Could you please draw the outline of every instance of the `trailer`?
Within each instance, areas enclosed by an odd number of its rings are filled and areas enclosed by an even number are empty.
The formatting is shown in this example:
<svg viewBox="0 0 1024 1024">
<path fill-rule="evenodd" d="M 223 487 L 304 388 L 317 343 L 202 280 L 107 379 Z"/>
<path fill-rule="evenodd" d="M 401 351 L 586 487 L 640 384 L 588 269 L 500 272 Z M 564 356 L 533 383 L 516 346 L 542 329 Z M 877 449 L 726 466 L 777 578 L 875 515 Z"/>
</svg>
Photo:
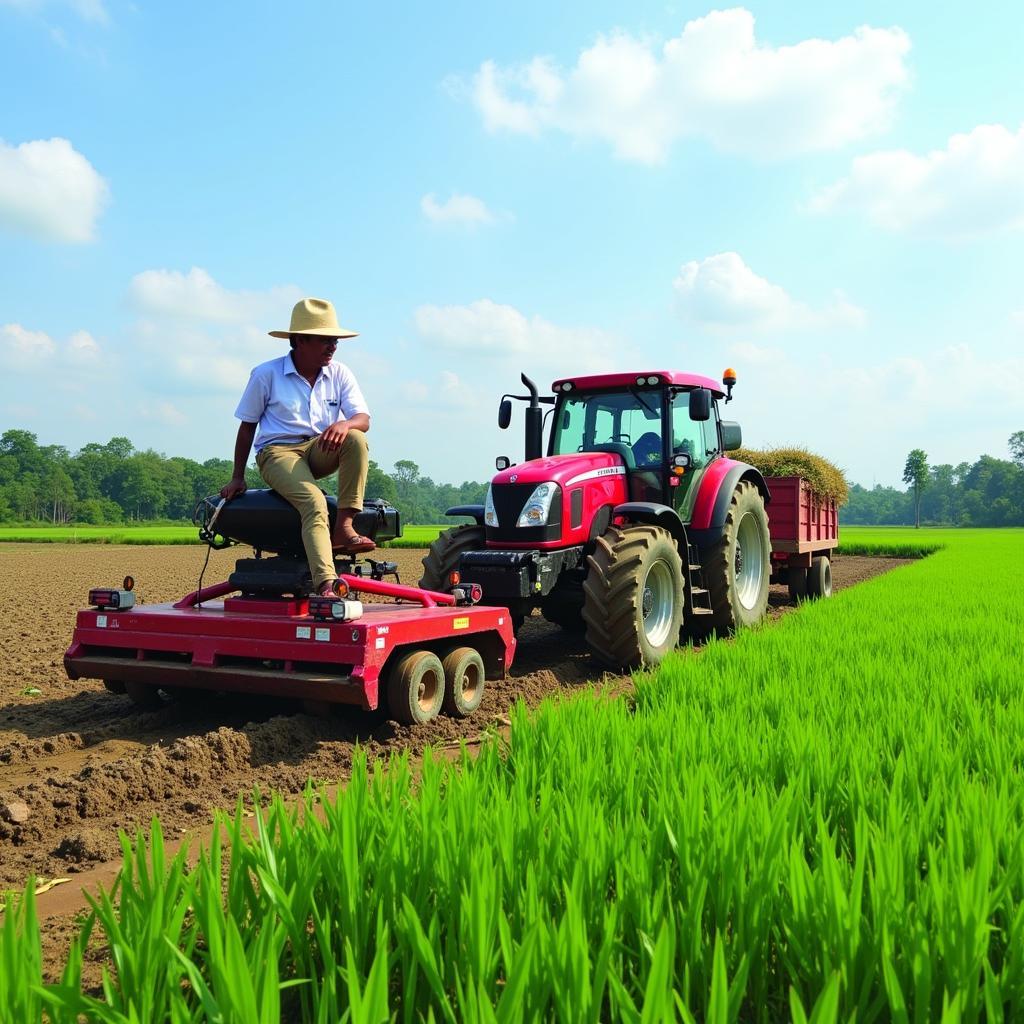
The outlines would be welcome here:
<svg viewBox="0 0 1024 1024">
<path fill-rule="evenodd" d="M 314 713 L 345 704 L 373 710 L 385 703 L 392 718 L 404 724 L 422 724 L 442 712 L 459 718 L 471 714 L 482 702 L 486 681 L 505 677 L 517 646 L 508 609 L 480 605 L 481 589 L 452 578 L 445 589 L 432 592 L 398 583 L 394 562 L 345 560 L 334 597 L 313 597 L 299 538 L 298 514 L 273 492 L 257 491 L 235 501 L 234 522 L 256 548 L 257 558 L 240 559 L 228 581 L 197 589 L 175 603 L 140 605 L 130 576 L 120 588 L 95 588 L 89 594 L 89 608 L 78 611 L 72 642 L 63 661 L 70 679 L 97 678 L 113 693 L 125 693 L 140 706 L 158 706 L 166 696 L 185 696 L 196 691 L 220 691 L 296 698 Z M 395 509 L 374 508 L 356 527 L 382 537 L 401 534 Z M 213 521 L 225 505 L 209 498 L 200 516 L 201 534 L 212 547 L 223 547 L 231 539 L 212 531 Z M 360 594 L 385 599 L 374 603 L 357 600 Z M 262 557 L 266 550 L 278 551 L 278 557 Z"/>
<path fill-rule="evenodd" d="M 768 522 L 771 545 L 771 582 L 788 585 L 790 596 L 794 602 L 808 598 L 830 597 L 832 592 L 831 561 L 839 540 L 838 510 L 836 499 L 818 494 L 807 480 L 797 476 L 769 476 L 765 478 L 771 497 L 768 513 Z"/>
</svg>

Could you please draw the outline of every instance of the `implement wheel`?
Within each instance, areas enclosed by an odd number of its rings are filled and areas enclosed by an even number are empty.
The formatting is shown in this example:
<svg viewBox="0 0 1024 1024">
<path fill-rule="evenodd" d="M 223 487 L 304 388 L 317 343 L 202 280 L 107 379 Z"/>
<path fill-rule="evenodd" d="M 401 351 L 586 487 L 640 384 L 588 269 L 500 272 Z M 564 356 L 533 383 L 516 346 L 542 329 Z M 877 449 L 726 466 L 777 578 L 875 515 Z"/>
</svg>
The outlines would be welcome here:
<svg viewBox="0 0 1024 1024">
<path fill-rule="evenodd" d="M 402 656 L 390 670 L 387 685 L 387 696 L 390 713 L 393 719 L 401 724 L 410 725 L 422 724 L 436 717 L 442 706 L 445 693 L 445 673 L 441 662 L 437 655 L 429 651 L 413 651 Z"/>
<path fill-rule="evenodd" d="M 107 691 L 115 694 L 122 695 L 126 693 L 126 685 L 124 681 L 117 679 L 104 679 L 102 681 L 104 686 Z"/>
<path fill-rule="evenodd" d="M 757 487 L 749 481 L 741 481 L 732 495 L 721 540 L 705 551 L 702 557 L 703 575 L 711 595 L 712 625 L 719 635 L 761 622 L 767 610 L 770 576 L 770 539 L 764 501 Z"/>
<path fill-rule="evenodd" d="M 459 647 L 449 652 L 444 658 L 442 663 L 445 681 L 445 690 L 442 706 L 444 712 L 450 716 L 459 718 L 466 717 L 476 710 L 481 704 L 485 688 L 485 670 L 482 658 L 478 651 L 471 647 Z"/>
<path fill-rule="evenodd" d="M 484 527 L 476 524 L 465 524 L 448 530 L 440 534 L 430 547 L 427 554 L 422 560 L 423 574 L 419 582 L 420 587 L 427 590 L 447 592 L 449 588 L 449 573 L 459 569 L 460 556 L 465 552 L 485 549 L 486 544 Z"/>
<path fill-rule="evenodd" d="M 832 593 L 832 582 L 830 562 L 828 556 L 818 556 L 813 558 L 811 568 L 808 573 L 807 595 L 812 598 L 823 598 L 830 597 Z"/>
<path fill-rule="evenodd" d="M 124 687 L 127 694 L 133 703 L 140 709 L 150 710 L 160 707 L 163 703 L 157 687 L 135 682 L 125 682 Z"/>
<path fill-rule="evenodd" d="M 623 527 L 613 526 L 597 539 L 594 553 L 588 557 L 589 570 L 584 585 L 583 619 L 586 625 L 586 638 L 595 659 L 615 669 L 657 665 L 678 643 L 684 608 L 683 566 L 676 543 L 671 534 L 660 527 L 637 524 Z"/>
<path fill-rule="evenodd" d="M 803 567 L 796 567 L 790 566 L 787 571 L 788 581 L 788 589 L 790 598 L 794 604 L 798 603 L 806 598 L 808 593 L 808 569 Z"/>
</svg>

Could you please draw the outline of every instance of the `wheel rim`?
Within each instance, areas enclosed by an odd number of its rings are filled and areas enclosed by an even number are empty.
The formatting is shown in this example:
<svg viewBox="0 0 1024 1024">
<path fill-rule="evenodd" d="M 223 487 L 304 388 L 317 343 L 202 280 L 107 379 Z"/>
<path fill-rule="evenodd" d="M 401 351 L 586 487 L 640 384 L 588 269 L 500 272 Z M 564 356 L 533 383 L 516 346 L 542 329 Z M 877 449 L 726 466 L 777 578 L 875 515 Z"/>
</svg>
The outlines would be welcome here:
<svg viewBox="0 0 1024 1024">
<path fill-rule="evenodd" d="M 765 555 L 763 537 L 758 520 L 753 514 L 748 512 L 741 519 L 737 533 L 735 560 L 735 586 L 738 599 L 743 607 L 749 609 L 755 607 L 759 599 L 764 571 Z"/>
<path fill-rule="evenodd" d="M 417 701 L 422 711 L 428 713 L 434 709 L 439 688 L 439 674 L 434 668 L 428 668 L 421 676 L 418 685 Z"/>
<path fill-rule="evenodd" d="M 655 647 L 663 645 L 668 638 L 674 617 L 675 605 L 675 588 L 671 567 L 663 560 L 659 559 L 652 564 L 645 579 L 642 592 L 642 609 L 644 633 L 649 643 Z"/>
<path fill-rule="evenodd" d="M 475 698 L 482 679 L 481 673 L 478 665 L 473 661 L 469 661 L 465 667 L 462 677 L 461 693 L 463 700 L 467 703 L 471 703 Z"/>
</svg>

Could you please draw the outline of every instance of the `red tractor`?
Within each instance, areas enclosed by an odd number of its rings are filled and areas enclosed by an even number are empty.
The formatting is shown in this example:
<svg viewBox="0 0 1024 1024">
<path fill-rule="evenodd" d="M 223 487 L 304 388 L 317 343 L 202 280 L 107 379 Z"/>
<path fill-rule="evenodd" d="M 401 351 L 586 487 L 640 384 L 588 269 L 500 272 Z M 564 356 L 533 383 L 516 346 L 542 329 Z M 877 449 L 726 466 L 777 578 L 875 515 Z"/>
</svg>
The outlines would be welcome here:
<svg viewBox="0 0 1024 1024">
<path fill-rule="evenodd" d="M 447 515 L 472 517 L 476 522 L 448 530 L 437 539 L 423 561 L 422 587 L 436 591 L 450 586 L 456 572 L 464 583 L 480 583 L 486 603 L 508 606 L 516 626 L 538 606 L 547 619 L 567 629 L 585 629 L 588 644 L 599 661 L 617 668 L 656 664 L 679 643 L 682 630 L 697 635 L 714 630 L 721 633 L 757 623 L 765 615 L 772 572 L 772 546 L 766 509 L 771 493 L 758 469 L 727 457 L 742 444 L 739 424 L 720 419 L 719 403 L 730 401 L 736 374 L 727 369 L 721 385 L 706 376 L 669 371 L 572 377 L 554 381 L 553 396 L 541 397 L 532 381 L 521 375 L 529 394 L 502 397 L 498 426 L 509 427 L 513 399 L 525 401 L 525 462 L 515 465 L 500 457 L 483 506 L 452 507 Z M 553 406 L 545 456 L 543 405 Z"/>
</svg>

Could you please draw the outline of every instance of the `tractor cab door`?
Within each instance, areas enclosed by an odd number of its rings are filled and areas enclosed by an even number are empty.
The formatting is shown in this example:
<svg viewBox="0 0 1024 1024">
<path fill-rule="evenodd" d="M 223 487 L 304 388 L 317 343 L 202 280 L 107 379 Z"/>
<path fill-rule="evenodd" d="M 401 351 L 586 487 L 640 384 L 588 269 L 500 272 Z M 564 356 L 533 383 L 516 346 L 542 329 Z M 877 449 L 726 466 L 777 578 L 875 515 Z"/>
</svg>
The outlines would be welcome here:
<svg viewBox="0 0 1024 1024">
<path fill-rule="evenodd" d="M 693 421 L 689 414 L 689 391 L 680 391 L 673 396 L 671 412 L 672 434 L 672 455 L 686 454 L 691 458 L 691 464 L 678 479 L 678 485 L 672 487 L 672 504 L 684 523 L 689 523 L 700 484 L 700 480 L 711 461 L 720 454 L 717 404 L 712 404 L 711 418 L 705 421 Z"/>
</svg>

